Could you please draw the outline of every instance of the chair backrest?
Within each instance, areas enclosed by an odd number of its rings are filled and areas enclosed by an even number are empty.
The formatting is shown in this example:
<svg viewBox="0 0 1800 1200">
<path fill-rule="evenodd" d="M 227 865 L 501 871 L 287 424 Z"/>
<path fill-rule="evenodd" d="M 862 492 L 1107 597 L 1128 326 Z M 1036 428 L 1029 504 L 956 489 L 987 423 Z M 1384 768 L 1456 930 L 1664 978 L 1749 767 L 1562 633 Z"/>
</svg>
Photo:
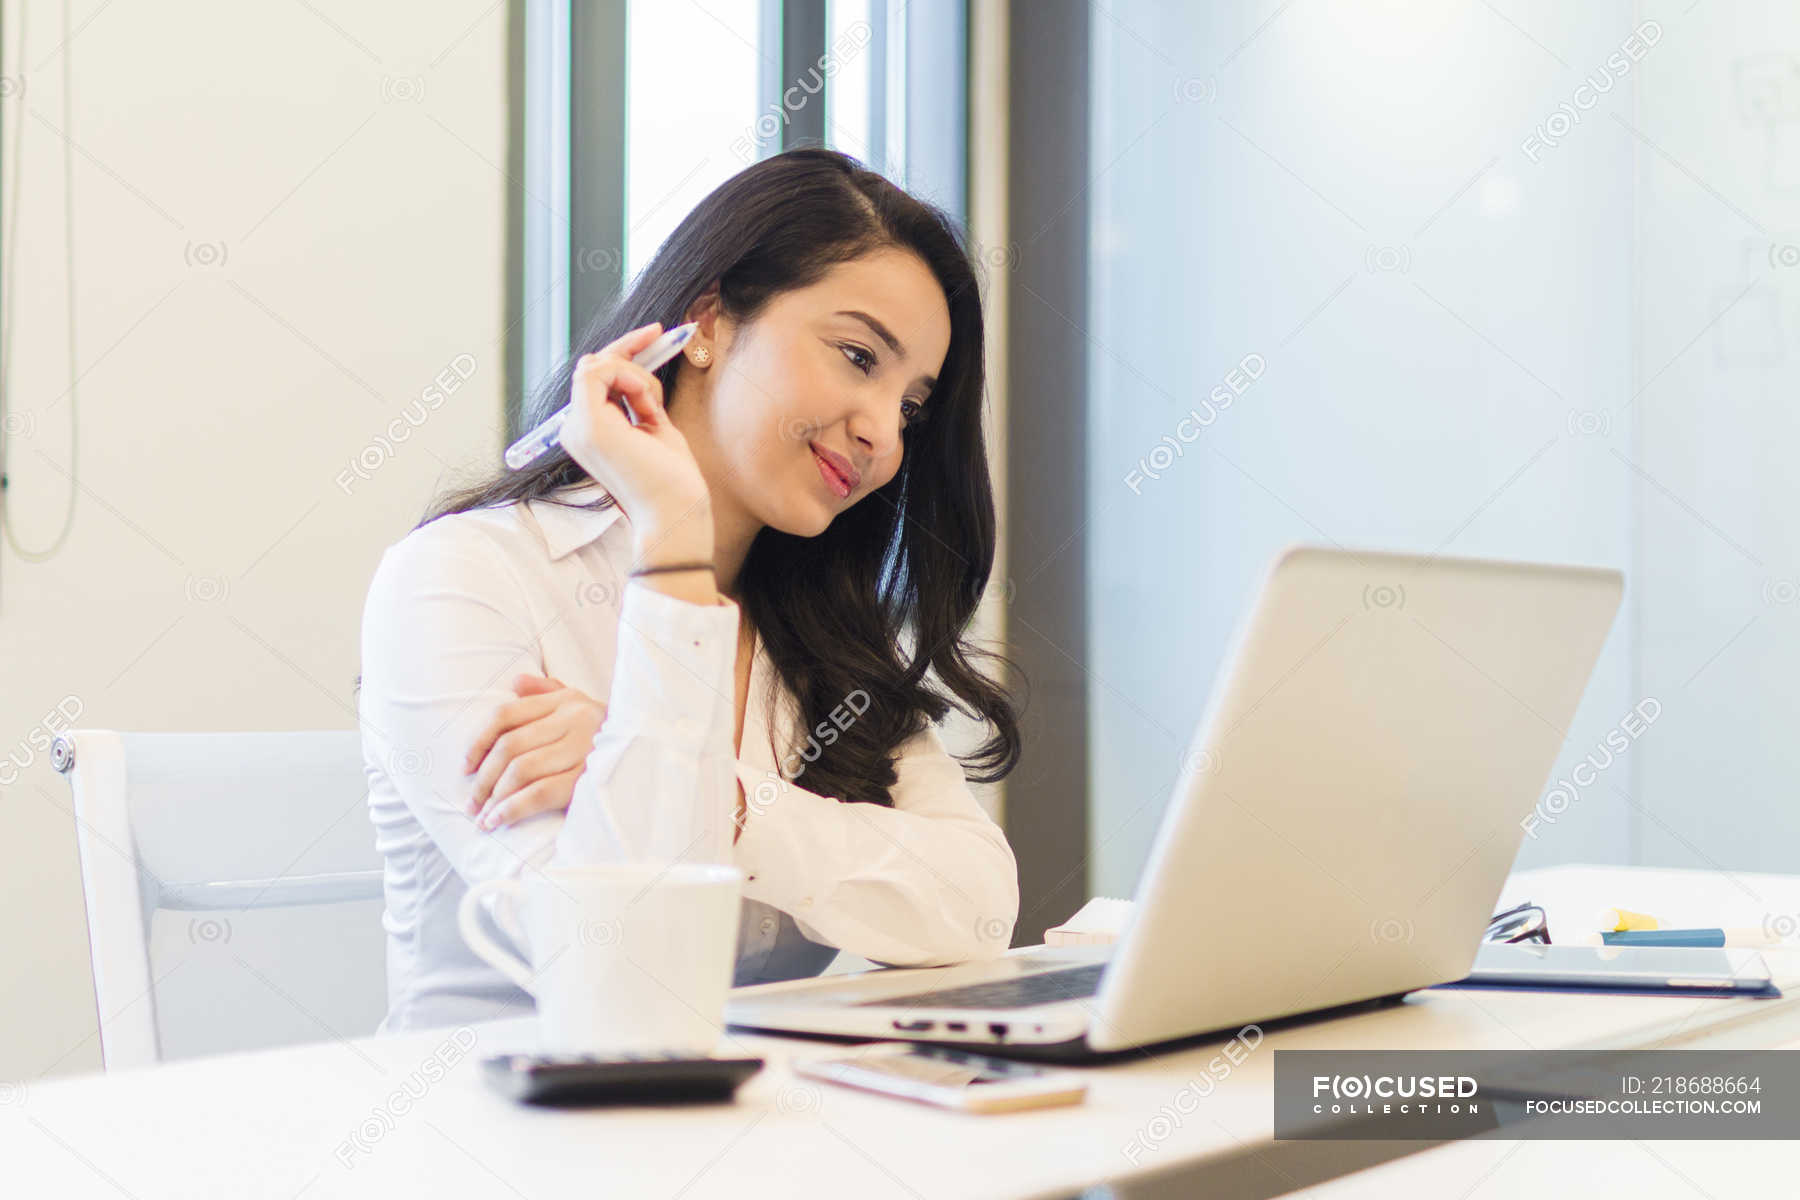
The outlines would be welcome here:
<svg viewBox="0 0 1800 1200">
<path fill-rule="evenodd" d="M 366 808 L 367 787 L 358 732 L 128 733 L 89 729 L 68 731 L 56 739 L 51 757 L 72 787 L 104 1065 L 109 1070 L 195 1055 L 370 1035 L 382 1019 L 386 1002 L 381 866 Z"/>
</svg>

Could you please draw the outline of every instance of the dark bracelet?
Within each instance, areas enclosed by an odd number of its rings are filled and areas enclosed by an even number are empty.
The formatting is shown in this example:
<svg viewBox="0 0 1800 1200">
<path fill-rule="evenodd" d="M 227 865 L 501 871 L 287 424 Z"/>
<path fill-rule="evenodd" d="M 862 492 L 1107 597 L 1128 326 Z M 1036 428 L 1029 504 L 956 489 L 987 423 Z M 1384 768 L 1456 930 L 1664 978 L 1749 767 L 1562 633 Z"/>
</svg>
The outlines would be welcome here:
<svg viewBox="0 0 1800 1200">
<path fill-rule="evenodd" d="M 714 564 L 707 561 L 690 562 L 660 565 L 641 568 L 629 572 L 631 577 L 636 577 L 653 574 L 694 570 L 714 570 Z"/>
</svg>

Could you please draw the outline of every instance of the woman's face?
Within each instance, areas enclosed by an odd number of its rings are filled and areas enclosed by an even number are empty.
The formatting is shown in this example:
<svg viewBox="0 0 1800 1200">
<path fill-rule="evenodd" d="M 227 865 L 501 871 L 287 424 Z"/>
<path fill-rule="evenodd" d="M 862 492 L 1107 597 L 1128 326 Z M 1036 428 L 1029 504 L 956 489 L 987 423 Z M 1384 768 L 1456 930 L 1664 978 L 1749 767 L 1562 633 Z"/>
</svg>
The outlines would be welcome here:
<svg viewBox="0 0 1800 1200">
<path fill-rule="evenodd" d="M 715 352 L 712 366 L 700 372 L 685 364 L 683 374 L 703 375 L 699 430 L 689 428 L 677 405 L 670 413 L 685 432 L 719 505 L 723 501 L 763 525 L 806 538 L 823 532 L 837 515 L 889 482 L 902 464 L 904 424 L 924 419 L 952 336 L 948 308 L 941 286 L 920 258 L 907 251 L 887 249 L 836 265 L 816 284 L 776 296 L 747 326 L 701 316 L 700 340 Z"/>
</svg>

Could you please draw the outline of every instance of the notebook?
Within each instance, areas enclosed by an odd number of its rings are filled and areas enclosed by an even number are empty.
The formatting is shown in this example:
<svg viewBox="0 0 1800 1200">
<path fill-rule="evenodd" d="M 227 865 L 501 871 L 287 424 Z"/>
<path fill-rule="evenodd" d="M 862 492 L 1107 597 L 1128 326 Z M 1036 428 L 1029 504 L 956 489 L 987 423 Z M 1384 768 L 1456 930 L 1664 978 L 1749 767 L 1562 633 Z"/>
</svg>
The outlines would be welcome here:
<svg viewBox="0 0 1800 1200">
<path fill-rule="evenodd" d="M 1081 909 L 1063 924 L 1046 930 L 1044 939 L 1045 945 L 1064 946 L 1107 945 L 1119 940 L 1132 917 L 1133 900 L 1110 897 L 1094 897 L 1085 903 Z"/>
</svg>

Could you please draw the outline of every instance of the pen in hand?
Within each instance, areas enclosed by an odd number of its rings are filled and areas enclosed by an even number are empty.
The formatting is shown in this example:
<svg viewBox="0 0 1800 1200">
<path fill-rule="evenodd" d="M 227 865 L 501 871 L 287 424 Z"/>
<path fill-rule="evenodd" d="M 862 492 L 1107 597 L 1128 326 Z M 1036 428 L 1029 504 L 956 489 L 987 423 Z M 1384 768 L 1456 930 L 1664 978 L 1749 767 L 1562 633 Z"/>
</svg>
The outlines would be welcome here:
<svg viewBox="0 0 1800 1200">
<path fill-rule="evenodd" d="M 557 444 L 568 408 L 566 404 L 507 448 L 503 456 L 505 464 L 512 470 L 523 469 Z M 678 354 L 697 329 L 697 323 L 690 322 L 668 330 L 632 358 L 633 363 L 653 372 L 659 369 Z M 611 399 L 621 407 L 629 421 L 636 427 L 638 421 L 630 406 L 621 396 L 611 395 Z"/>
</svg>

